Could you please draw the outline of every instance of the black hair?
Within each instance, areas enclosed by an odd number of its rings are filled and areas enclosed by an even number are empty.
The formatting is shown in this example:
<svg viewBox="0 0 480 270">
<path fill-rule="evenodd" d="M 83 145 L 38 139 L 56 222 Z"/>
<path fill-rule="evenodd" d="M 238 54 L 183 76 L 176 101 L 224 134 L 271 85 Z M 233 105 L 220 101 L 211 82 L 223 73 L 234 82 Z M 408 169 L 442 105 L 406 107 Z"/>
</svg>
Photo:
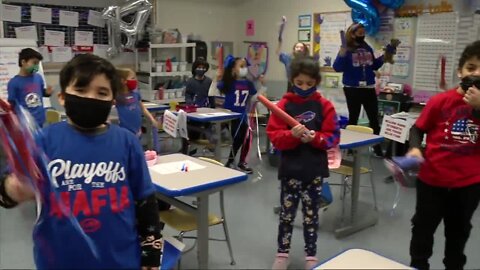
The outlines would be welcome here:
<svg viewBox="0 0 480 270">
<path fill-rule="evenodd" d="M 209 67 L 209 63 L 202 57 L 198 57 L 195 61 L 192 66 L 192 70 L 191 71 L 193 76 L 195 76 L 195 71 L 199 66 L 203 66 L 207 69 L 205 70 L 208 71 L 210 66 Z"/>
<path fill-rule="evenodd" d="M 60 79 L 61 93 L 65 93 L 67 87 L 74 82 L 76 87 L 84 87 L 89 85 L 96 75 L 104 74 L 110 82 L 111 89 L 114 97 L 116 97 L 117 93 L 120 91 L 122 86 L 120 78 L 116 69 L 109 61 L 93 54 L 80 54 L 76 56 L 65 65 L 60 72 Z"/>
<path fill-rule="evenodd" d="M 43 59 L 43 57 L 40 53 L 33 49 L 29 48 L 25 48 L 20 51 L 19 56 L 18 63 L 19 67 L 22 67 L 22 60 L 28 61 L 31 59 L 37 59 L 40 61 L 44 60 Z"/>
<path fill-rule="evenodd" d="M 234 69 L 236 62 L 242 60 L 245 58 L 235 57 L 233 62 L 232 60 L 228 66 L 225 67 L 221 81 L 222 79 L 223 83 L 223 88 L 221 89 L 220 90 L 221 93 L 225 95 L 226 94 L 230 91 L 233 84 L 235 80 L 235 78 L 233 74 L 233 67 Z"/>
<path fill-rule="evenodd" d="M 310 77 L 315 79 L 318 85 L 321 81 L 320 67 L 319 62 L 314 59 L 314 58 L 310 56 L 305 56 L 307 57 L 295 58 L 293 59 L 290 65 L 290 78 L 289 78 L 293 86 L 293 82 L 294 78 L 295 78 L 301 74 L 304 74 Z"/>
<path fill-rule="evenodd" d="M 461 55 L 459 61 L 458 65 L 458 69 L 462 69 L 462 68 L 464 65 L 469 59 L 476 58 L 480 59 L 480 40 L 478 40 L 466 46 Z"/>
</svg>

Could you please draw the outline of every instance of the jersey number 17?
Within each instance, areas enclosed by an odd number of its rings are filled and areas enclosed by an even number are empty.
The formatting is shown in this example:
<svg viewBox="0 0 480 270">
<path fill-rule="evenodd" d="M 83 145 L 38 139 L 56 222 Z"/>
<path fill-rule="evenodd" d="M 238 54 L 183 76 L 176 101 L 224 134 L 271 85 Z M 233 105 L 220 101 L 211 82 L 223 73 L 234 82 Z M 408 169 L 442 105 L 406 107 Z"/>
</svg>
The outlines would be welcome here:
<svg viewBox="0 0 480 270">
<path fill-rule="evenodd" d="M 249 90 L 237 90 L 235 91 L 236 99 L 234 106 L 239 107 L 244 107 L 246 103 L 248 95 L 249 95 Z"/>
</svg>

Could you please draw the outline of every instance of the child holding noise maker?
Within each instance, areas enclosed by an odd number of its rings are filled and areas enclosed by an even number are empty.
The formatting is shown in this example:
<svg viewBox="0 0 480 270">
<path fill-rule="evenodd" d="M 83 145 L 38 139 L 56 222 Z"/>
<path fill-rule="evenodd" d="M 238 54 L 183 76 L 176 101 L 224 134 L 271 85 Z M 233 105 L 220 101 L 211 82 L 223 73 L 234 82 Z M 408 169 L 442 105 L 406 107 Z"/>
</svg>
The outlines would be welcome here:
<svg viewBox="0 0 480 270">
<path fill-rule="evenodd" d="M 138 139 L 129 131 L 106 122 L 116 95 L 123 88 L 115 68 L 109 61 L 91 54 L 82 54 L 75 57 L 63 67 L 60 73 L 60 85 L 59 104 L 64 106 L 68 120 L 53 124 L 44 129 L 37 141 L 49 159 L 48 168 L 53 183 L 40 186 L 42 196 L 38 221 L 33 232 L 34 252 L 34 259 L 37 269 L 159 269 L 162 243 L 155 189 L 150 177 L 143 152 Z M 11 208 L 22 202 L 34 199 L 34 195 L 30 188 L 18 180 L 15 175 L 0 176 L 0 207 Z M 68 220 L 75 217 L 81 228 L 81 232 Z M 96 249 L 96 254 L 87 243 L 85 235 L 90 239 Z"/>
<path fill-rule="evenodd" d="M 267 126 L 267 134 L 274 147 L 281 151 L 281 159 L 278 173 L 278 177 L 281 182 L 281 190 L 280 201 L 281 205 L 278 238 L 278 250 L 272 269 L 287 269 L 294 220 L 300 200 L 302 201 L 303 223 L 305 246 L 305 269 L 312 269 L 318 262 L 316 255 L 316 247 L 318 223 L 318 215 L 323 179 L 329 176 L 327 150 L 338 145 L 340 136 L 340 131 L 335 110 L 332 104 L 317 92 L 317 87 L 321 81 L 319 62 L 310 57 L 303 57 L 293 59 L 291 66 L 291 76 L 290 80 L 292 84 L 291 92 L 286 93 L 277 105 L 281 109 L 296 119 L 300 124 L 291 128 L 274 114 L 271 115 Z"/>
<path fill-rule="evenodd" d="M 248 117 L 247 106 L 251 100 L 257 93 L 257 91 L 253 83 L 247 79 L 248 71 L 246 58 L 240 58 L 229 55 L 225 58 L 224 70 L 219 70 L 218 77 L 222 79 L 217 82 L 217 87 L 225 97 L 224 108 L 242 114 L 242 118 L 233 120 L 231 124 L 231 132 L 233 144 L 226 167 L 234 167 L 233 163 L 238 152 L 242 148 L 237 169 L 243 171 L 248 174 L 252 174 L 253 171 L 246 162 L 247 155 L 250 149 L 250 138 L 247 137 L 249 133 Z M 263 76 L 258 79 L 262 85 L 264 85 Z"/>
<path fill-rule="evenodd" d="M 452 89 L 432 97 L 428 102 L 410 132 L 410 149 L 406 156 L 415 157 L 422 161 L 416 184 L 416 206 L 414 215 L 412 219 L 412 235 L 410 246 L 411 266 L 421 270 L 430 269 L 429 260 L 432 254 L 435 232 L 442 219 L 444 224 L 445 249 L 443 262 L 447 270 L 453 270 L 464 269 L 467 260 L 464 251 L 472 227 L 471 220 L 480 200 L 480 167 L 477 163 L 480 159 L 480 141 L 478 137 L 480 122 L 479 110 L 480 106 L 479 92 L 480 84 L 480 41 L 475 41 L 466 47 L 460 57 L 457 70 L 457 74 L 461 81 L 460 85 Z M 423 153 L 421 149 L 423 138 L 426 133 L 426 148 Z"/>
</svg>

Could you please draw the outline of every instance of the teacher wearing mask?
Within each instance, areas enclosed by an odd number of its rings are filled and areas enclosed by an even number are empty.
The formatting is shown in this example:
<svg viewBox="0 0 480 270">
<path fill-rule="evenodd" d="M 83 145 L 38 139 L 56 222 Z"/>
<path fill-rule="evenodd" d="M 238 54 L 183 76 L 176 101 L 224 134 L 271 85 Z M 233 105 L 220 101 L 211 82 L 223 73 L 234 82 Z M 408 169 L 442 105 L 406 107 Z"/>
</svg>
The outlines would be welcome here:
<svg viewBox="0 0 480 270">
<path fill-rule="evenodd" d="M 375 59 L 373 50 L 365 41 L 365 29 L 363 25 L 359 24 L 352 24 L 347 30 L 344 38 L 342 35 L 342 46 L 334 62 L 333 67 L 336 72 L 343 72 L 343 77 L 344 91 L 349 112 L 349 125 L 357 125 L 362 104 L 369 119 L 369 126 L 373 129 L 375 134 L 379 134 L 380 129 L 378 117 L 378 102 L 375 90 L 375 75 L 374 71 L 378 70 L 384 63 L 384 56 Z M 383 153 L 380 145 L 374 145 L 374 152 L 377 157 L 383 157 Z"/>
</svg>

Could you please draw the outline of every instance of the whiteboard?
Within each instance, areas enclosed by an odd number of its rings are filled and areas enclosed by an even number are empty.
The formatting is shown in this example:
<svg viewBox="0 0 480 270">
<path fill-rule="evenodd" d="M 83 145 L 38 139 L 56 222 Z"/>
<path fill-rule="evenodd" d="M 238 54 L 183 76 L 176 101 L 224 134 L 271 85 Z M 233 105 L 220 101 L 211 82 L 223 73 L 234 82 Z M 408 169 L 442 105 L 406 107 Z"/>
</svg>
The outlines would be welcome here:
<svg viewBox="0 0 480 270">
<path fill-rule="evenodd" d="M 19 71 L 18 60 L 18 54 L 22 49 L 26 48 L 30 48 L 38 50 L 36 40 L 23 39 L 5 38 L 0 38 L 0 98 L 7 99 L 7 86 L 10 79 L 17 75 Z M 46 84 L 42 66 L 40 63 L 40 68 L 38 72 L 42 77 L 46 86 Z"/>
</svg>

